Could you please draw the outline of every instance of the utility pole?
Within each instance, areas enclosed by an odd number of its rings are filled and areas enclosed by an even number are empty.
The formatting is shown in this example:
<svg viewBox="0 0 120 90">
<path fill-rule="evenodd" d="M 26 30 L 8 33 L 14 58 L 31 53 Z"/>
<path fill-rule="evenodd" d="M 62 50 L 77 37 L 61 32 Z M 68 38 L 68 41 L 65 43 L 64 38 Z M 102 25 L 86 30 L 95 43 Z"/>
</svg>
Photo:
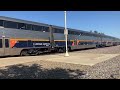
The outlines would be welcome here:
<svg viewBox="0 0 120 90">
<path fill-rule="evenodd" d="M 66 51 L 65 56 L 68 57 L 69 56 L 68 52 L 67 41 L 67 37 L 68 33 L 66 21 L 66 11 L 64 11 L 65 19 L 65 28 L 64 32 L 66 41 Z"/>
</svg>

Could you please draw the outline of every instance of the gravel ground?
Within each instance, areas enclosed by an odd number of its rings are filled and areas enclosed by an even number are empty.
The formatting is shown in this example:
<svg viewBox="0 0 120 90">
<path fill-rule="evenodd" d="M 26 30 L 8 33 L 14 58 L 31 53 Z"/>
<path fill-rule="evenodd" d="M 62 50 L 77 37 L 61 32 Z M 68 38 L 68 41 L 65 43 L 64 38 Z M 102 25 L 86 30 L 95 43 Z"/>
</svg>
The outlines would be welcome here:
<svg viewBox="0 0 120 90">
<path fill-rule="evenodd" d="M 92 66 L 82 65 L 63 63 L 54 62 L 46 61 L 39 61 L 33 62 L 17 65 L 16 65 L 5 67 L 0 68 L 0 79 L 17 79 L 15 78 L 20 79 L 120 79 L 120 55 L 111 59 L 97 64 Z M 79 53 L 93 53 L 110 54 L 119 54 L 120 52 L 120 46 L 114 46 L 112 47 L 101 48 L 95 49 L 84 50 L 76 51 Z"/>
<path fill-rule="evenodd" d="M 89 79 L 120 79 L 120 55 L 116 57 L 103 62 L 97 64 L 92 66 L 92 67 L 87 70 L 87 74 L 83 76 L 85 77 L 82 78 Z"/>
</svg>

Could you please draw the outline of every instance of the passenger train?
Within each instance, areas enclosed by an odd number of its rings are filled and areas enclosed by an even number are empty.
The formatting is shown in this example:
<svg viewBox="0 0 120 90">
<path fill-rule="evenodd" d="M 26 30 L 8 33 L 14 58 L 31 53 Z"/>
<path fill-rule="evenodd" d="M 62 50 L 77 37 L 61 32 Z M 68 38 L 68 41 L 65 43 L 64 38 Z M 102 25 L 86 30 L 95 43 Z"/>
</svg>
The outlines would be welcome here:
<svg viewBox="0 0 120 90">
<path fill-rule="evenodd" d="M 64 52 L 65 50 L 65 42 L 64 27 L 57 26 L 53 25 L 46 24 L 30 21 L 18 19 L 8 17 L 0 16 L 0 56 L 13 55 L 19 55 L 23 56 L 32 55 L 38 55 L 44 52 L 50 52 L 54 51 L 59 52 Z M 71 50 L 79 49 L 92 48 L 118 45 L 120 44 L 120 39 L 110 36 L 106 35 L 89 32 L 81 30 L 79 30 L 68 28 L 68 48 L 69 52 Z"/>
</svg>

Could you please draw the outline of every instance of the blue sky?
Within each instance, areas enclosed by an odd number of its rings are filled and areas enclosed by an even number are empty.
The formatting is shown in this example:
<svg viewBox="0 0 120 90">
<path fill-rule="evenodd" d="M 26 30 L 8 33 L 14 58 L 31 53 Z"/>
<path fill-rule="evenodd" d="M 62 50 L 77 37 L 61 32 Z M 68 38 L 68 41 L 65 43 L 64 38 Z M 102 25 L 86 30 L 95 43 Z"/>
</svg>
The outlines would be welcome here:
<svg viewBox="0 0 120 90">
<path fill-rule="evenodd" d="M 97 30 L 99 32 L 105 33 L 105 34 L 113 36 L 120 38 L 120 11 L 67 11 L 67 27 L 72 28 L 78 29 L 86 31 L 88 31 L 93 30 L 91 31 Z M 16 18 L 27 20 L 39 22 L 44 23 L 56 25 L 60 26 L 64 26 L 64 12 L 62 11 L 0 11 L 0 16 L 6 16 Z"/>
</svg>

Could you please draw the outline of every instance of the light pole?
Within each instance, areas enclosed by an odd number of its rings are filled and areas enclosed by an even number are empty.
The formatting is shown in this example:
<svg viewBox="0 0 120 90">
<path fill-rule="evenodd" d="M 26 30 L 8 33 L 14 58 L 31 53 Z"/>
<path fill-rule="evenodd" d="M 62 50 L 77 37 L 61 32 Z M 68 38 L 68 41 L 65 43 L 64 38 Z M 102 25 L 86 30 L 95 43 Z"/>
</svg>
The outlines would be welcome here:
<svg viewBox="0 0 120 90">
<path fill-rule="evenodd" d="M 65 17 L 65 28 L 64 32 L 66 41 L 66 51 L 65 56 L 68 57 L 69 56 L 68 52 L 67 41 L 67 37 L 68 33 L 66 21 L 66 11 L 64 11 Z"/>
</svg>

